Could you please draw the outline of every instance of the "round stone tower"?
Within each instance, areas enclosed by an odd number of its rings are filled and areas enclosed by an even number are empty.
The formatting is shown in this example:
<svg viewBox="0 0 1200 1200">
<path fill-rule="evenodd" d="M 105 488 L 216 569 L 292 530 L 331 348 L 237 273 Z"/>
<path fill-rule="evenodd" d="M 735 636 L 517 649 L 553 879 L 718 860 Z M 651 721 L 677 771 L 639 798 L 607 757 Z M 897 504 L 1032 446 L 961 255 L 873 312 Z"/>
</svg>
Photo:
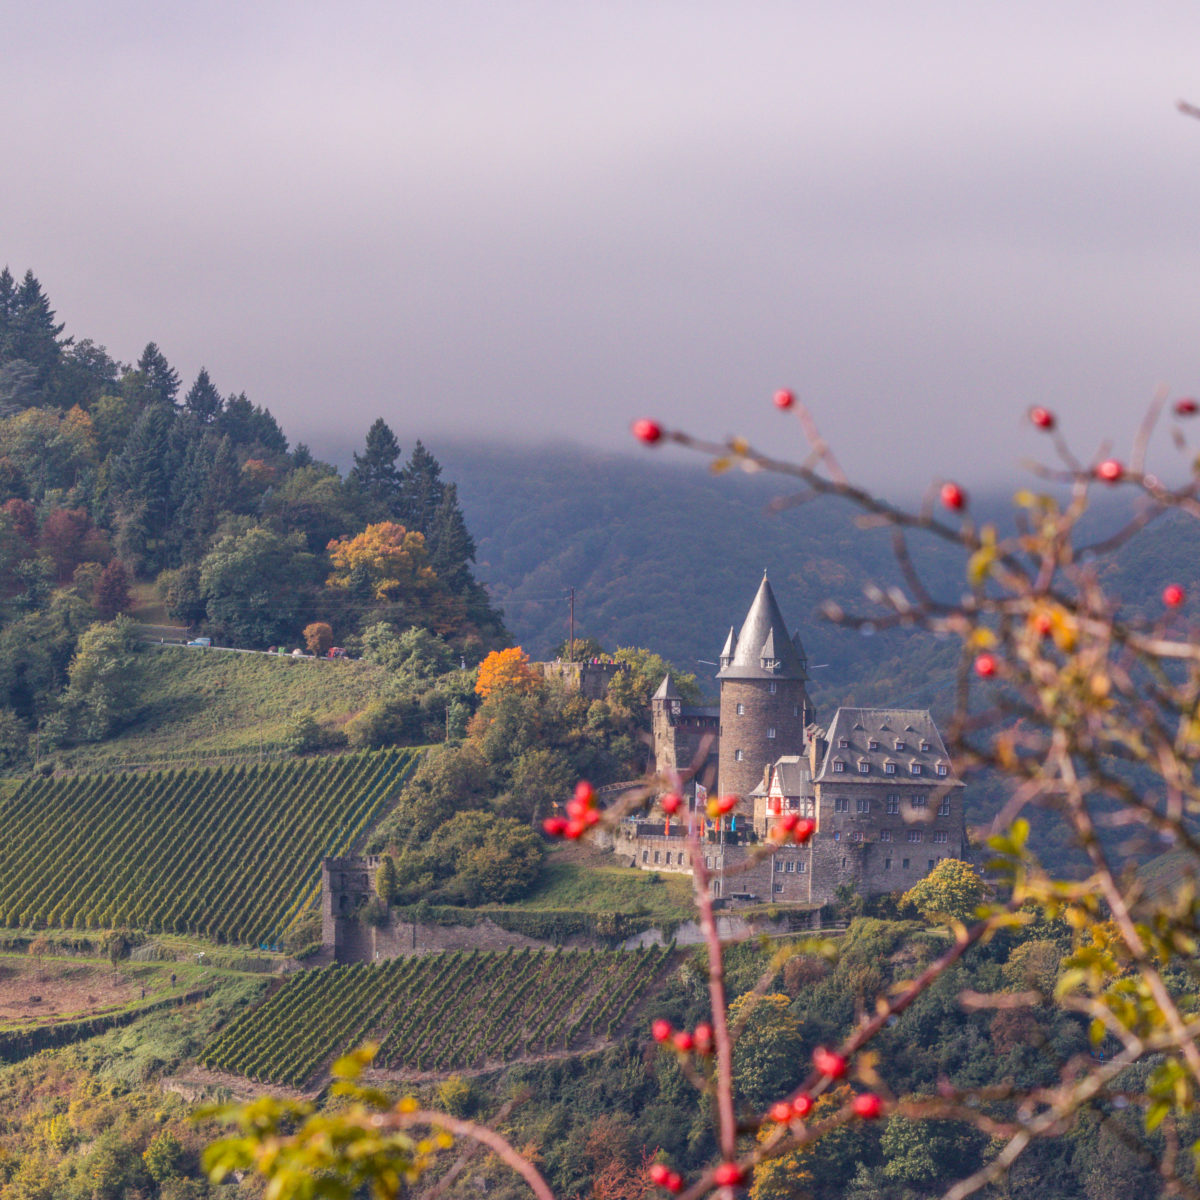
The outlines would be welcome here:
<svg viewBox="0 0 1200 1200">
<path fill-rule="evenodd" d="M 765 574 L 739 633 L 735 636 L 732 627 L 721 654 L 718 678 L 720 690 L 719 793 L 746 797 L 763 782 L 765 768 L 782 756 L 805 753 L 805 729 L 815 716 L 806 690 L 807 661 L 798 636 L 790 637 Z M 749 812 L 747 804 L 738 809 Z"/>
</svg>

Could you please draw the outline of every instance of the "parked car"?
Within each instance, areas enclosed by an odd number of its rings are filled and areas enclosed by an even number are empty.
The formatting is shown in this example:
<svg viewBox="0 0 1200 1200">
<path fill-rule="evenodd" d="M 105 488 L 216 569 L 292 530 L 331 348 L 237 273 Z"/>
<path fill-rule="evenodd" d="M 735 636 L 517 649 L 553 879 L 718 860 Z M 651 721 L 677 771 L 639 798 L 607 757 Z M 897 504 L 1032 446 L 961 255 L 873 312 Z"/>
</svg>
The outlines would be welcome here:
<svg viewBox="0 0 1200 1200">
<path fill-rule="evenodd" d="M 291 653 L 292 658 L 299 658 L 310 657 L 300 648 L 295 648 Z"/>
<path fill-rule="evenodd" d="M 346 657 L 346 652 L 344 648 L 334 646 L 330 648 L 327 653 L 328 659 L 342 658 Z"/>
<path fill-rule="evenodd" d="M 191 640 L 187 643 L 188 646 L 211 647 L 212 643 L 212 639 L 209 637 L 198 637 Z"/>
</svg>

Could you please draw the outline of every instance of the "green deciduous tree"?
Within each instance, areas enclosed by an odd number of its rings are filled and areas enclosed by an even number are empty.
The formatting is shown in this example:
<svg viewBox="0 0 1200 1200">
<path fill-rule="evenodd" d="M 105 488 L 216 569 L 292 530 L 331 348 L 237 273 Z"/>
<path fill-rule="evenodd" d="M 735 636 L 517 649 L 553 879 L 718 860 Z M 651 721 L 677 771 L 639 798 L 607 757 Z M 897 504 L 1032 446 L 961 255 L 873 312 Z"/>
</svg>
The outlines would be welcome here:
<svg viewBox="0 0 1200 1200">
<path fill-rule="evenodd" d="M 61 713 L 65 723 L 64 731 L 68 740 L 99 741 L 133 719 L 139 684 L 137 652 L 138 644 L 135 624 L 126 617 L 119 616 L 110 623 L 93 625 L 82 636 L 69 670 L 69 685 L 64 695 Z"/>
<path fill-rule="evenodd" d="M 979 875 L 969 864 L 956 859 L 942 859 L 929 874 L 903 895 L 901 903 L 915 909 L 929 921 L 950 920 L 965 922 L 972 919 L 983 897 L 983 882 Z"/>
</svg>

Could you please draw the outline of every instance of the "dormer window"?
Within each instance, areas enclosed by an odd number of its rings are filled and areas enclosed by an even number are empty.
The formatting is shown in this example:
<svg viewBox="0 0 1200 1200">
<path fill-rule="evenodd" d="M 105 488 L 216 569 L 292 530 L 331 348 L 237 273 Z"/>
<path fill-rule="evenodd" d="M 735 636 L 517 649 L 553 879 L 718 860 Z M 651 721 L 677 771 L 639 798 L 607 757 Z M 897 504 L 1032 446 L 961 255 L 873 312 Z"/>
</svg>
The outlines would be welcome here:
<svg viewBox="0 0 1200 1200">
<path fill-rule="evenodd" d="M 896 739 L 894 746 L 896 751 L 901 752 L 906 749 L 906 743 L 901 739 Z"/>
<path fill-rule="evenodd" d="M 844 737 L 839 737 L 838 744 L 839 748 L 849 748 L 849 743 L 848 739 Z"/>
<path fill-rule="evenodd" d="M 931 748 L 930 744 L 926 739 L 922 739 L 920 743 L 920 748 L 921 752 L 929 752 Z"/>
<path fill-rule="evenodd" d="M 939 777 L 944 777 L 948 774 L 947 764 L 939 762 L 936 766 L 936 772 Z"/>
<path fill-rule="evenodd" d="M 833 760 L 832 768 L 834 773 L 844 773 L 845 769 L 845 762 L 840 759 Z"/>
<path fill-rule="evenodd" d="M 917 762 L 910 763 L 910 774 L 914 776 L 920 776 L 922 773 L 922 765 Z"/>
<path fill-rule="evenodd" d="M 869 762 L 863 758 L 858 761 L 858 769 L 859 773 L 864 775 L 869 773 Z"/>
<path fill-rule="evenodd" d="M 880 747 L 879 743 L 876 739 L 872 738 L 868 740 L 868 750 L 873 751 L 878 751 Z"/>
<path fill-rule="evenodd" d="M 884 771 L 886 774 L 893 775 L 896 773 L 896 765 L 894 761 L 888 760 L 884 764 Z"/>
</svg>

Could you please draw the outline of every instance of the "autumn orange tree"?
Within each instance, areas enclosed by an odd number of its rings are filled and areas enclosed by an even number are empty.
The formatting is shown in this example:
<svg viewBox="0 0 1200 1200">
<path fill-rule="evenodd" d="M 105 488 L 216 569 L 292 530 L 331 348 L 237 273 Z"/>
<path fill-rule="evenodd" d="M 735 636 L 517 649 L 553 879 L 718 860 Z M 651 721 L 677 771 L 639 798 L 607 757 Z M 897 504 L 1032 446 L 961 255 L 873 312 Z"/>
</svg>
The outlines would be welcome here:
<svg viewBox="0 0 1200 1200">
<path fill-rule="evenodd" d="M 339 589 L 366 589 L 375 600 L 396 600 L 429 590 L 435 579 L 435 573 L 429 565 L 424 536 L 398 523 L 386 521 L 370 525 L 354 537 L 332 540 L 328 546 L 332 572 L 327 580 L 327 586 Z"/>
<path fill-rule="evenodd" d="M 486 700 L 494 695 L 509 694 L 528 694 L 537 689 L 539 678 L 529 665 L 529 656 L 519 647 L 512 647 L 489 653 L 480 665 L 474 691 Z"/>
<path fill-rule="evenodd" d="M 968 878 L 930 902 L 949 909 L 950 940 L 941 954 L 861 1010 L 840 1044 L 818 1047 L 800 1084 L 739 1114 L 734 1088 L 742 1017 L 756 1002 L 727 1005 L 723 954 L 697 822 L 689 838 L 697 918 L 705 936 L 709 1018 L 688 1030 L 658 1020 L 648 1032 L 711 1106 L 718 1158 L 688 1179 L 666 1162 L 651 1163 L 649 1179 L 685 1199 L 752 1186 L 761 1198 L 800 1188 L 822 1154 L 821 1142 L 880 1117 L 963 1122 L 985 1134 L 988 1150 L 978 1167 L 945 1194 L 958 1200 L 994 1185 L 1038 1140 L 1058 1136 L 1086 1111 L 1107 1107 L 1139 1111 L 1145 1131 L 1159 1131 L 1165 1151 L 1155 1164 L 1166 1194 L 1197 1195 L 1193 1113 L 1200 1084 L 1200 902 L 1194 882 L 1199 864 L 1200 639 L 1185 619 L 1189 601 L 1178 578 L 1147 580 L 1141 611 L 1125 612 L 1103 588 L 1104 560 L 1158 518 L 1200 519 L 1200 461 L 1188 444 L 1186 423 L 1200 412 L 1195 399 L 1156 400 L 1124 458 L 1107 450 L 1082 459 L 1071 450 L 1050 410 L 1034 407 L 1028 421 L 1050 447 L 1034 488 L 1017 492 L 1014 533 L 975 519 L 965 487 L 941 480 L 913 512 L 874 496 L 847 478 L 805 407 L 784 390 L 774 398 L 780 412 L 799 421 L 812 449 L 801 463 L 782 462 L 739 439 L 709 443 L 646 419 L 634 423 L 634 435 L 649 446 L 671 442 L 705 453 L 717 467 L 773 472 L 789 483 L 780 507 L 834 495 L 858 508 L 864 524 L 889 528 L 905 586 L 871 589 L 861 613 L 829 606 L 826 617 L 849 628 L 902 626 L 956 639 L 961 648 L 949 742 L 964 771 L 987 768 L 1007 780 L 1007 801 L 984 832 L 993 896 L 972 907 Z M 871 1043 L 976 945 L 1045 917 L 1074 930 L 1074 947 L 1058 968 L 1040 961 L 1034 943 L 1013 970 L 1032 981 L 1022 989 L 960 995 L 966 1010 L 994 1010 L 997 1028 L 1019 1038 L 1025 1015 L 1050 1001 L 1085 1026 L 1100 1054 L 1075 1054 L 1048 1085 L 975 1088 L 943 1082 L 929 1093 L 904 1095 Z M 276 1195 L 321 1194 L 296 1184 L 305 1163 L 388 1196 L 424 1171 L 442 1141 L 465 1135 L 499 1152 L 542 1198 L 551 1192 L 536 1167 L 490 1130 L 389 1099 L 347 1078 L 338 1085 L 355 1103 L 340 1113 L 288 1108 L 287 1125 L 276 1100 L 224 1112 L 241 1130 L 211 1150 L 209 1164 L 217 1172 L 252 1166 L 271 1178 Z M 684 774 L 654 778 L 607 809 L 585 783 L 546 828 L 553 836 L 586 837 L 656 800 L 666 812 L 678 811 Z M 923 583 L 909 543 L 918 533 L 960 548 L 966 589 L 954 601 L 937 598 Z M 1175 889 L 1150 895 L 1119 846 L 1140 830 L 1154 845 L 1171 844 L 1184 863 Z M 1083 873 L 1068 876 L 1029 849 L 1030 814 L 1037 811 L 1063 823 L 1086 858 Z M 1095 490 L 1125 490 L 1137 504 L 1123 527 L 1089 542 L 1079 528 Z M 1147 446 L 1165 416 L 1182 457 L 1179 484 L 1146 470 Z M 808 840 L 813 823 L 796 819 L 760 848 L 769 855 L 780 838 Z M 753 992 L 769 1009 L 775 960 Z M 733 802 L 719 795 L 708 800 L 715 816 Z M 368 1060 L 366 1053 L 348 1063 L 350 1074 Z M 413 1126 L 438 1132 L 414 1140 Z"/>
</svg>

